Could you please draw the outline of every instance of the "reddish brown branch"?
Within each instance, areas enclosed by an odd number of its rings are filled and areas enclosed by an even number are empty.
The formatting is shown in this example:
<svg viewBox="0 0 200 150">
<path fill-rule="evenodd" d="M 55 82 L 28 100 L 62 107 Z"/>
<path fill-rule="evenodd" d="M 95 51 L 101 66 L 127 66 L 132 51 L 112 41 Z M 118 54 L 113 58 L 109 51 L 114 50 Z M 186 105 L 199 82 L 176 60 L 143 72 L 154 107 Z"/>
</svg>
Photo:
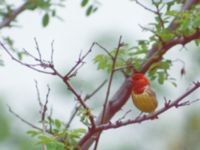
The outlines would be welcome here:
<svg viewBox="0 0 200 150">
<path fill-rule="evenodd" d="M 188 96 L 192 93 L 199 88 L 200 88 L 200 82 L 196 82 L 192 88 L 191 88 L 179 97 L 176 100 L 172 101 L 165 102 L 164 107 L 160 109 L 153 113 L 151 113 L 147 115 L 137 116 L 136 118 L 132 119 L 131 119 L 124 121 L 119 120 L 114 123 L 111 123 L 111 122 L 97 126 L 96 125 L 96 129 L 90 134 L 93 134 L 100 131 L 105 130 L 111 129 L 114 128 L 118 128 L 123 126 L 130 125 L 138 123 L 141 123 L 148 120 L 152 120 L 157 119 L 159 115 L 160 115 L 164 112 L 165 112 L 171 108 L 174 107 L 176 108 L 180 106 L 181 103 L 181 106 L 185 106 L 189 104 L 187 103 L 184 104 L 184 101 L 182 104 L 181 101 L 182 101 Z M 195 100 L 194 102 L 196 102 Z M 192 102 L 193 104 L 193 101 Z"/>
<path fill-rule="evenodd" d="M 89 49 L 83 56 L 79 56 L 78 61 L 76 63 L 68 72 L 64 77 L 65 80 L 67 80 L 71 77 L 73 76 L 74 72 L 74 71 L 77 72 L 75 70 L 82 64 L 84 59 L 90 54 L 88 53 L 91 53 L 93 48 L 95 45 L 95 43 L 93 43 Z"/>
<path fill-rule="evenodd" d="M 63 76 L 59 73 L 52 63 L 53 61 L 53 56 L 51 56 L 51 60 L 50 61 L 44 60 L 42 58 L 40 51 L 39 46 L 36 40 L 35 39 L 36 47 L 36 48 L 38 52 L 38 57 L 33 56 L 32 54 L 28 53 L 27 54 L 36 61 L 40 63 L 36 65 L 34 64 L 25 63 L 18 59 L 14 57 L 12 53 L 6 48 L 2 42 L 0 42 L 1 47 L 5 50 L 8 55 L 15 61 L 20 64 L 36 71 L 57 76 L 65 83 L 67 87 L 73 94 L 76 98 L 80 104 L 88 113 L 89 119 L 91 123 L 91 128 L 95 128 L 95 123 L 93 115 L 91 113 L 89 108 L 85 103 L 83 99 L 77 92 L 70 83 L 68 79 L 70 78 L 68 77 L 72 75 L 70 74 L 76 69 L 79 64 L 80 63 L 75 64 L 75 65 L 70 71 L 67 75 Z M 82 62 L 85 57 L 91 52 L 94 45 L 94 42 L 91 47 L 87 53 L 82 57 L 79 60 Z M 49 69 L 51 71 L 45 71 L 45 69 Z M 51 55 L 53 54 L 53 47 L 52 50 Z M 42 69 L 38 69 L 39 66 Z M 68 74 L 69 76 L 67 76 Z"/>
<path fill-rule="evenodd" d="M 112 63 L 112 68 L 108 83 L 107 92 L 106 91 L 106 96 L 103 107 L 102 117 L 100 123 L 100 124 L 104 123 L 105 113 L 106 110 L 108 105 L 108 102 L 110 94 L 111 87 L 112 83 L 115 70 L 116 63 L 118 54 L 120 49 L 123 45 L 122 41 L 121 43 L 122 37 L 123 36 L 120 36 L 117 48 L 116 49 L 115 55 L 112 57 L 111 57 L 113 62 Z M 97 147 L 101 133 L 101 131 L 96 138 L 96 141 L 94 149 L 95 150 L 97 149 Z"/>
<path fill-rule="evenodd" d="M 163 55 L 171 48 L 174 47 L 174 46 L 179 44 L 184 45 L 192 41 L 192 40 L 199 39 L 200 37 L 200 29 L 197 29 L 196 32 L 188 36 L 183 37 L 179 37 L 174 39 L 170 41 L 165 43 L 163 46 L 156 50 L 156 52 L 150 57 L 149 57 L 148 61 L 144 63 L 142 68 L 141 71 L 141 72 L 145 73 L 149 68 L 151 65 L 152 64 L 161 60 Z"/>
<path fill-rule="evenodd" d="M 84 99 L 84 101 L 86 101 L 92 97 L 104 86 L 107 81 L 106 79 L 105 81 L 100 84 L 92 93 L 86 95 Z M 78 106 L 75 106 L 73 112 L 72 110 L 72 115 L 71 115 L 69 120 L 66 125 L 66 128 L 70 128 L 69 127 L 71 123 L 78 111 L 81 107 L 80 103 Z"/>
<path fill-rule="evenodd" d="M 187 91 L 175 100 L 173 101 L 168 102 L 167 104 L 165 103 L 163 108 L 160 109 L 153 113 L 147 115 L 143 115 L 134 119 L 129 120 L 125 121 L 118 121 L 115 123 L 114 124 L 110 123 L 104 124 L 96 127 L 96 130 L 102 131 L 100 130 L 105 130 L 113 128 L 116 128 L 128 125 L 137 123 L 141 123 L 148 120 L 152 120 L 157 119 L 159 115 L 173 107 L 177 108 L 178 107 L 183 106 L 187 106 L 185 105 L 192 104 L 187 102 L 186 100 L 187 103 L 179 103 L 182 101 L 188 96 L 195 91 L 200 87 L 200 82 L 198 82 L 194 84 L 194 86 Z M 196 102 L 195 100 L 194 102 Z M 192 102 L 193 104 L 193 101 Z"/>
</svg>

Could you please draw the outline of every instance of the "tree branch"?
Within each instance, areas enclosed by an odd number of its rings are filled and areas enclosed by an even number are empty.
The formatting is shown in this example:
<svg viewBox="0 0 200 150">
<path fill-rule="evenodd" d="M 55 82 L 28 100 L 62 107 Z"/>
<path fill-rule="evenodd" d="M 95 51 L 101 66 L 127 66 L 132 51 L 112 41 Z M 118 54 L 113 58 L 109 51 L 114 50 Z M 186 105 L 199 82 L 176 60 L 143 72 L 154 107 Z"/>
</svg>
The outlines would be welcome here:
<svg viewBox="0 0 200 150">
<path fill-rule="evenodd" d="M 4 17 L 2 21 L 0 23 L 0 29 L 4 28 L 5 27 L 10 26 L 11 22 L 14 21 L 19 14 L 26 10 L 26 8 L 27 2 L 24 3 L 20 6 L 14 10 L 13 9 L 12 13 Z"/>
<path fill-rule="evenodd" d="M 191 88 L 179 97 L 173 101 L 166 101 L 163 107 L 155 112 L 151 113 L 147 115 L 145 115 L 139 116 L 134 119 L 132 119 L 124 121 L 117 121 L 117 122 L 113 124 L 109 122 L 109 123 L 98 126 L 96 128 L 97 131 L 96 132 L 113 128 L 117 128 L 120 127 L 137 123 L 141 123 L 148 120 L 153 120 L 159 118 L 157 117 L 171 108 L 174 107 L 176 108 L 181 106 L 185 106 L 193 103 L 200 100 L 198 99 L 190 102 L 188 101 L 180 103 L 182 101 L 188 96 L 199 88 L 200 88 L 200 82 L 196 82 L 192 88 Z"/>
</svg>

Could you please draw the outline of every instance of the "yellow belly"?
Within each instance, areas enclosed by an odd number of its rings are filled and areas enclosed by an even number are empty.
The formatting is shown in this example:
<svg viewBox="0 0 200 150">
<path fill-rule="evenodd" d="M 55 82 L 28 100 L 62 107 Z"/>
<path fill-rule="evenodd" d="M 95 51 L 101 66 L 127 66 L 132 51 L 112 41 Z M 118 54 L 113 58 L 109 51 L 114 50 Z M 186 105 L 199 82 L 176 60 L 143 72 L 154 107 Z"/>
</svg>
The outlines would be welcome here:
<svg viewBox="0 0 200 150">
<path fill-rule="evenodd" d="M 134 104 L 137 108 L 143 112 L 147 112 L 149 113 L 154 112 L 158 104 L 157 102 L 155 93 L 152 91 L 148 92 L 146 91 L 141 94 L 134 94 L 136 93 L 132 92 L 132 100 Z"/>
</svg>

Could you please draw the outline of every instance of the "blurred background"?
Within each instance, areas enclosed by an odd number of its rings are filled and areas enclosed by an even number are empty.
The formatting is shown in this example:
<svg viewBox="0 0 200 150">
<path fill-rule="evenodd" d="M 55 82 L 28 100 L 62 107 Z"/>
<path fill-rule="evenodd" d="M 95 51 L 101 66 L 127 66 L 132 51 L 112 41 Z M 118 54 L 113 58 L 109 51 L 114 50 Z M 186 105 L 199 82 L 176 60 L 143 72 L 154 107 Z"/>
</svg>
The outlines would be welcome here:
<svg viewBox="0 0 200 150">
<path fill-rule="evenodd" d="M 139 6 L 135 3 L 128 0 L 100 0 L 101 4 L 97 12 L 88 17 L 85 16 L 85 11 L 80 5 L 80 1 L 76 0 L 69 0 L 65 2 L 66 7 L 58 10 L 59 16 L 62 17 L 63 21 L 56 19 L 50 20 L 49 26 L 45 28 L 42 27 L 40 13 L 34 13 L 27 11 L 21 14 L 17 19 L 21 27 L 3 29 L 1 34 L 5 36 L 10 36 L 15 42 L 15 47 L 20 50 L 24 48 L 30 52 L 36 54 L 34 38 L 38 41 L 43 57 L 47 59 L 50 58 L 51 44 L 53 39 L 55 52 L 54 55 L 56 68 L 63 74 L 69 70 L 76 62 L 80 53 L 86 52 L 94 41 L 99 43 L 108 49 L 113 49 L 117 44 L 120 34 L 123 38 L 123 41 L 134 46 L 137 40 L 144 39 L 148 39 L 150 33 L 142 31 L 139 25 L 144 26 L 153 21 L 154 17 L 153 15 Z M 37 80 L 42 99 L 44 102 L 47 90 L 47 83 L 51 89 L 49 100 L 49 107 L 53 109 L 53 117 L 61 119 L 67 122 L 75 104 L 73 95 L 67 89 L 61 80 L 56 77 L 39 73 L 18 64 L 10 59 L 7 54 L 1 51 L 1 56 L 4 61 L 5 66 L 0 68 L 0 150 L 31 150 L 40 149 L 36 145 L 34 140 L 25 133 L 32 128 L 19 120 L 8 111 L 7 104 L 17 113 L 24 118 L 32 123 L 37 124 L 40 119 L 37 97 L 34 80 Z M 199 140 L 200 138 L 200 102 L 194 104 L 176 109 L 174 108 L 161 115 L 158 120 L 151 121 L 147 121 L 143 123 L 126 126 L 121 128 L 108 130 L 102 134 L 98 149 L 103 150 L 152 150 L 199 150 L 200 146 Z M 163 85 L 153 84 L 155 91 L 156 89 L 160 108 L 164 103 L 164 97 L 171 100 L 175 99 L 183 93 L 187 88 L 191 87 L 193 81 L 200 80 L 199 74 L 200 72 L 199 68 L 200 62 L 199 48 L 196 48 L 193 43 L 186 45 L 186 49 L 182 49 L 179 45 L 169 51 L 165 57 L 173 60 L 182 59 L 185 63 L 186 74 L 182 77 L 180 72 L 183 64 L 175 60 L 169 74 L 176 78 L 177 88 L 167 82 Z M 92 91 L 102 82 L 109 77 L 105 72 L 97 70 L 93 60 L 96 54 L 102 53 L 102 50 L 96 48 L 86 60 L 87 63 L 82 67 L 77 75 L 72 81 L 73 85 L 82 95 L 86 95 Z M 88 103 L 92 108 L 97 116 L 100 111 L 105 98 L 105 93 L 106 87 L 104 87 Z M 120 117 L 129 110 L 132 110 L 127 117 L 135 116 L 140 112 L 135 109 L 130 99 L 122 109 L 112 120 Z M 123 81 L 123 76 L 117 73 L 113 83 L 111 96 L 117 90 Z M 199 91 L 195 91 L 185 100 L 194 100 L 200 97 Z M 81 125 L 78 118 L 72 122 L 72 128 L 83 126 Z M 16 6 L 24 1 L 13 1 Z M 144 0 L 144 4 L 151 7 L 150 3 Z"/>
</svg>

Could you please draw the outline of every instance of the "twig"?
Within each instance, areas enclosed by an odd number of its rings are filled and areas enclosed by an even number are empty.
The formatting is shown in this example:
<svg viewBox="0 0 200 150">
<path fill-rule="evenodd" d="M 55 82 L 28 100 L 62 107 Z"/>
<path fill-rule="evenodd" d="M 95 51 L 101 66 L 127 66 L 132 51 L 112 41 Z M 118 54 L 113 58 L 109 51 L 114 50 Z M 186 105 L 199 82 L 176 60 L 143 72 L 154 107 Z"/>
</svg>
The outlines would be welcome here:
<svg viewBox="0 0 200 150">
<path fill-rule="evenodd" d="M 31 127 L 40 131 L 43 131 L 43 129 L 39 127 L 38 127 L 24 119 L 19 115 L 13 111 L 9 105 L 7 105 L 10 113 L 12 114 L 17 118 L 23 122 Z"/>
<path fill-rule="evenodd" d="M 131 0 L 134 1 L 143 8 L 149 11 L 150 12 L 154 13 L 155 15 L 156 13 L 157 12 L 147 7 L 141 3 L 137 0 Z"/>
<path fill-rule="evenodd" d="M 120 36 L 117 48 L 114 56 L 112 60 L 113 60 L 112 65 L 112 70 L 109 78 L 107 90 L 106 95 L 105 101 L 103 107 L 103 111 L 101 120 L 101 124 L 104 123 L 105 112 L 107 108 L 109 98 L 110 94 L 111 87 L 114 73 L 115 71 L 116 62 L 118 54 L 120 49 L 123 44 L 122 42 L 121 44 L 122 36 Z M 101 133 L 100 131 L 97 136 L 95 145 L 94 150 L 98 149 L 97 148 Z"/>
<path fill-rule="evenodd" d="M 54 39 L 51 43 L 51 61 L 50 59 L 51 64 L 54 64 Z"/>
<path fill-rule="evenodd" d="M 35 84 L 37 95 L 38 102 L 41 108 L 43 107 L 43 105 L 41 101 L 40 92 L 38 86 L 37 80 L 35 80 Z"/>
<path fill-rule="evenodd" d="M 122 117 L 118 119 L 118 121 L 122 121 L 124 118 L 125 120 L 125 118 L 131 111 L 132 110 L 128 110 Z"/>
<path fill-rule="evenodd" d="M 1 41 L 0 44 L 1 46 L 5 51 L 11 58 L 12 59 L 18 63 L 29 68 L 38 72 L 45 73 L 43 74 L 47 74 L 56 75 L 54 74 L 56 73 L 42 70 L 39 69 L 34 67 L 35 66 L 39 66 L 45 68 L 43 67 L 47 68 L 45 67 L 50 67 L 50 65 L 42 62 L 42 64 L 38 64 L 34 65 L 36 64 L 31 64 L 25 63 L 18 59 L 14 57 L 11 53 L 5 46 Z"/>
<path fill-rule="evenodd" d="M 39 45 L 36 38 L 34 38 L 35 43 L 37 52 L 38 54 L 39 60 L 43 61 L 42 60 L 42 56 L 40 50 Z"/>
<path fill-rule="evenodd" d="M 84 101 L 86 101 L 92 97 L 104 86 L 107 81 L 108 80 L 104 80 L 93 92 L 85 96 Z M 72 115 L 71 115 L 69 120 L 66 125 L 66 128 L 70 128 L 69 127 L 71 123 L 78 111 L 81 107 L 80 105 L 76 106 L 75 105 L 73 112 L 72 110 Z"/>
<path fill-rule="evenodd" d="M 88 110 L 90 110 L 88 106 L 87 106 L 82 98 L 76 91 L 68 81 L 67 79 L 66 81 L 64 77 L 63 80 L 64 82 L 68 88 L 74 95 L 82 107 L 86 110 L 90 112 L 88 115 L 89 117 L 89 119 L 91 123 L 91 127 L 94 128 L 95 128 L 95 125 L 94 118 L 90 111 Z"/>
<path fill-rule="evenodd" d="M 42 67 L 44 69 L 48 68 L 49 69 L 53 72 L 43 71 L 45 70 L 40 70 L 31 64 L 24 63 L 21 61 L 15 58 L 9 50 L 5 47 L 3 43 L 0 42 L 0 44 L 2 47 L 6 52 L 12 59 L 20 64 L 25 66 L 36 71 L 57 76 L 64 82 L 70 91 L 74 94 L 76 98 L 84 109 L 89 111 L 89 110 L 88 106 L 87 106 L 82 98 L 76 91 L 73 87 L 68 81 L 68 79 L 69 77 L 67 76 L 68 74 L 63 77 L 55 68 L 53 63 L 52 65 L 49 61 L 42 60 L 39 47 L 37 41 L 36 42 L 36 48 L 38 52 L 38 54 L 40 58 L 38 59 L 40 63 L 41 64 L 37 64 L 37 66 Z M 93 129 L 94 127 L 95 129 L 95 125 L 93 116 L 90 111 L 89 115 L 89 119 L 91 123 Z M 79 59 L 80 61 L 80 62 L 91 52 L 94 45 L 94 42 L 91 47 L 87 53 L 84 56 Z M 79 64 L 78 62 L 71 70 L 70 69 L 69 76 Z"/>
<path fill-rule="evenodd" d="M 47 107 L 49 95 L 50 93 L 50 88 L 51 87 L 47 86 L 48 90 L 46 95 L 46 99 L 44 105 L 43 104 L 43 109 L 41 115 L 41 121 L 45 121 L 46 113 L 48 107 Z"/>
<path fill-rule="evenodd" d="M 105 122 L 104 121 L 104 119 L 105 111 L 107 106 L 110 93 L 111 86 L 113 78 L 115 68 L 116 64 L 117 57 L 120 49 L 122 45 L 121 40 L 122 40 L 122 36 L 120 36 L 117 49 L 116 50 L 114 58 L 113 56 L 112 69 L 108 83 L 107 92 L 106 91 L 106 96 L 103 108 L 103 113 L 101 123 Z"/>
<path fill-rule="evenodd" d="M 73 74 L 74 70 L 78 69 L 77 68 L 83 61 L 88 55 L 92 50 L 95 44 L 96 43 L 92 43 L 91 48 L 90 46 L 89 50 L 85 53 L 86 54 L 81 57 L 80 55 L 77 62 L 68 72 L 64 77 L 65 80 L 69 80 L 68 79 L 71 74 Z"/>
<path fill-rule="evenodd" d="M 112 61 L 114 58 L 110 52 L 108 51 L 110 50 L 108 50 L 104 47 L 98 43 L 96 41 L 95 44 L 103 50 L 104 50 L 107 55 L 111 57 Z"/>
</svg>

